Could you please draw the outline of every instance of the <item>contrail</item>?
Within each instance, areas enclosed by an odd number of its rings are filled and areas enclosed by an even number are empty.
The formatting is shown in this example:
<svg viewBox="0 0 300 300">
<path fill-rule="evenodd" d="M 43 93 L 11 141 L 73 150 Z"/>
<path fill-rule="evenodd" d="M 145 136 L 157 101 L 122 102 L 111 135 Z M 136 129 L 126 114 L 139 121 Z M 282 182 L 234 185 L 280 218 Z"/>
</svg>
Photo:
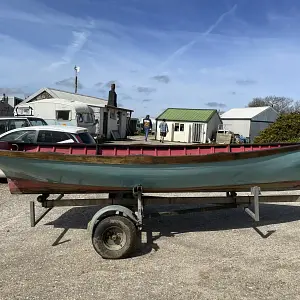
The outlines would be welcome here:
<svg viewBox="0 0 300 300">
<path fill-rule="evenodd" d="M 85 43 L 86 43 L 89 33 L 87 32 L 80 32 L 74 31 L 72 32 L 73 36 L 73 39 L 71 43 L 67 46 L 64 54 L 61 60 L 53 63 L 47 69 L 52 70 L 64 64 L 65 64 L 69 63 L 76 53 L 81 50 Z"/>
<path fill-rule="evenodd" d="M 70 63 L 70 62 L 77 52 L 81 50 L 87 41 L 89 36 L 91 32 L 87 30 L 83 30 L 85 31 L 72 31 L 73 38 L 71 43 L 66 47 L 65 52 L 61 60 L 54 62 L 47 67 L 46 70 L 52 70 L 62 65 Z M 88 24 L 88 27 L 92 29 L 96 26 L 94 20 L 90 20 Z"/>
<path fill-rule="evenodd" d="M 212 25 L 203 33 L 198 37 L 187 44 L 183 46 L 178 49 L 172 54 L 167 58 L 167 60 L 162 63 L 159 67 L 160 68 L 164 66 L 169 63 L 177 57 L 183 54 L 188 50 L 197 42 L 200 37 L 204 37 L 209 35 L 223 20 L 226 16 L 232 13 L 237 8 L 237 4 L 235 4 L 230 10 L 222 14 L 213 25 Z"/>
</svg>

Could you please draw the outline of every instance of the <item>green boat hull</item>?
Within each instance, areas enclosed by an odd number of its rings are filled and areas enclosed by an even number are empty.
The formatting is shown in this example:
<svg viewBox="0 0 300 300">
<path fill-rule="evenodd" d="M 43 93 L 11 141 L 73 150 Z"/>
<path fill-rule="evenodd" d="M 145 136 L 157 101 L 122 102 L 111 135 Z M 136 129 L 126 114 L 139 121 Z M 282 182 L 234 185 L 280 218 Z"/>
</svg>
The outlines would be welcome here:
<svg viewBox="0 0 300 300">
<path fill-rule="evenodd" d="M 255 185 L 271 190 L 281 189 L 281 187 L 295 189 L 300 187 L 300 150 L 259 157 L 224 161 L 178 164 L 127 164 L 87 163 L 41 159 L 26 157 L 20 157 L 0 156 L 0 167 L 10 181 L 10 189 L 11 193 L 85 193 L 91 192 L 130 191 L 135 185 L 142 185 L 144 192 L 221 191 L 233 191 L 246 190 Z"/>
</svg>

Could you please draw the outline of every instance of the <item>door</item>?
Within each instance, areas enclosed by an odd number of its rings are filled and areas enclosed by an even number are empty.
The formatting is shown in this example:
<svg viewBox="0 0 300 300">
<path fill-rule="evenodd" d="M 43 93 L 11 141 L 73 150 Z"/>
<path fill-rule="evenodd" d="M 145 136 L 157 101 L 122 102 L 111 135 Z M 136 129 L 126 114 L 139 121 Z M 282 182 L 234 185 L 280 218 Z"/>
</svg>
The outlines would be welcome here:
<svg viewBox="0 0 300 300">
<path fill-rule="evenodd" d="M 107 137 L 108 121 L 108 112 L 104 112 L 103 119 L 103 134 L 106 138 Z"/>
<path fill-rule="evenodd" d="M 122 127 L 121 120 L 122 116 L 120 111 L 118 112 L 117 113 L 117 125 L 118 131 L 121 137 L 122 137 Z"/>
<path fill-rule="evenodd" d="M 203 130 L 204 124 L 198 123 L 193 123 L 192 138 L 192 142 L 204 142 L 202 141 L 203 139 Z"/>
</svg>

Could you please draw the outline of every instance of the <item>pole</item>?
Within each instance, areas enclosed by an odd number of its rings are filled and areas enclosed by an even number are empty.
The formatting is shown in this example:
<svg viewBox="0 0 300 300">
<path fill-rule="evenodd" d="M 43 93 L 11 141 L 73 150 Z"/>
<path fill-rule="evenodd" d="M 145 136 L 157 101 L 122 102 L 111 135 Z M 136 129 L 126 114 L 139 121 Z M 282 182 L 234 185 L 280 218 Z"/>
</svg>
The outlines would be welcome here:
<svg viewBox="0 0 300 300">
<path fill-rule="evenodd" d="M 77 93 L 78 81 L 78 72 L 76 64 L 74 68 L 75 72 L 75 95 Z"/>
</svg>

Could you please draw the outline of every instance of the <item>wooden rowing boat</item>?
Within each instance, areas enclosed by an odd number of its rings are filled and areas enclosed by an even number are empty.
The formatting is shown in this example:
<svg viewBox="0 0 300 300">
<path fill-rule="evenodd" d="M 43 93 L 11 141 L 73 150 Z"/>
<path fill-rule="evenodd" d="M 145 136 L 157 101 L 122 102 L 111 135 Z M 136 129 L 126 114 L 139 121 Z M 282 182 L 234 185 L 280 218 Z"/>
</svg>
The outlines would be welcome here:
<svg viewBox="0 0 300 300">
<path fill-rule="evenodd" d="M 121 156 L 83 155 L 43 152 L 35 152 L 0 150 L 0 167 L 8 179 L 10 191 L 14 194 L 71 193 L 88 193 L 126 191 L 131 191 L 134 186 L 142 185 L 144 192 L 185 192 L 208 191 L 240 191 L 249 190 L 252 186 L 257 185 L 266 190 L 300 189 L 300 145 L 294 145 L 267 150 L 252 151 L 236 153 L 221 153 L 202 155 L 154 156 L 139 155 Z"/>
</svg>

